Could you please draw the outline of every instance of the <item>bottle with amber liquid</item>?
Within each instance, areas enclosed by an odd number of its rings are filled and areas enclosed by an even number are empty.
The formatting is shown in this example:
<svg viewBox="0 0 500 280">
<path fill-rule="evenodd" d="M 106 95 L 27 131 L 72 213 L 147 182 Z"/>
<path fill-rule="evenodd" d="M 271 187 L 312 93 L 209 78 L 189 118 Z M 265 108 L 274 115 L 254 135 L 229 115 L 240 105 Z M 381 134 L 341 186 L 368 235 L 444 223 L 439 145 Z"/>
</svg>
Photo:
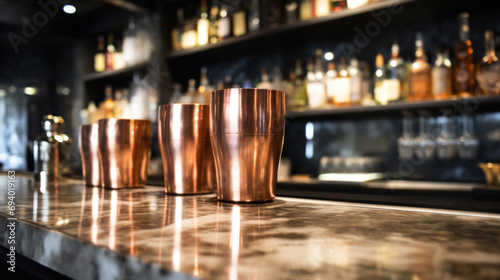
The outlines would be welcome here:
<svg viewBox="0 0 500 280">
<path fill-rule="evenodd" d="M 207 2 L 206 0 L 202 0 L 200 6 L 201 11 L 199 17 L 197 21 L 197 45 L 201 46 L 204 45 L 208 44 L 209 40 L 209 36 L 210 20 L 209 21 Z"/>
<path fill-rule="evenodd" d="M 434 99 L 438 100 L 450 98 L 452 94 L 451 79 L 451 63 L 448 57 L 448 52 L 445 50 L 438 52 L 434 66 L 432 70 L 432 92 Z"/>
<path fill-rule="evenodd" d="M 97 52 L 94 56 L 94 71 L 97 72 L 102 72 L 106 70 L 106 61 L 104 49 L 104 37 L 105 36 L 102 35 L 98 36 L 98 41 Z"/>
<path fill-rule="evenodd" d="M 459 15 L 459 41 L 456 46 L 455 55 L 455 59 L 453 69 L 453 87 L 454 93 L 460 97 L 468 97 L 474 95 L 475 86 L 473 56 L 473 50 L 471 42 L 469 38 L 469 13 L 463 13 Z"/>
<path fill-rule="evenodd" d="M 417 33 L 415 42 L 416 48 L 416 58 L 412 64 L 410 68 L 410 90 L 408 99 L 411 101 L 417 101 L 429 99 L 432 99 L 431 82 L 431 68 L 425 57 L 423 43 L 423 37 L 421 33 Z"/>
<path fill-rule="evenodd" d="M 498 57 L 495 51 L 495 47 L 494 30 L 485 30 L 485 55 L 478 63 L 476 67 L 476 78 L 478 82 L 479 88 L 479 93 L 482 95 L 496 95 L 500 94 L 500 62 Z"/>
</svg>

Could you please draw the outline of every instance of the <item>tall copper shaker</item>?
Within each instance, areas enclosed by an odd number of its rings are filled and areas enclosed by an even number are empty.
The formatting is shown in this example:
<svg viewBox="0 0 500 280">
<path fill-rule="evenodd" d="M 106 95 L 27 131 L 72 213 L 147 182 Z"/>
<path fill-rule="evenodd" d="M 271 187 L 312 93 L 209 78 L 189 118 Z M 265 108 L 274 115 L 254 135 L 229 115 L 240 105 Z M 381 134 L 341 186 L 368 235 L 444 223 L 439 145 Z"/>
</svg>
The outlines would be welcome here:
<svg viewBox="0 0 500 280">
<path fill-rule="evenodd" d="M 274 199 L 277 180 L 277 173 L 284 139 L 285 119 L 285 94 L 281 91 L 262 89 L 249 89 L 231 88 L 212 92 L 211 97 L 210 110 L 211 114 L 210 133 L 214 155 L 217 183 L 217 196 L 219 200 L 234 202 L 260 202 Z"/>
<path fill-rule="evenodd" d="M 195 194 L 213 192 L 215 188 L 215 173 L 212 149 L 209 134 L 210 106 L 199 104 L 167 104 L 159 107 L 158 120 L 158 133 L 160 150 L 164 172 L 165 192 L 169 194 Z"/>
<path fill-rule="evenodd" d="M 115 189 L 119 188 L 140 187 L 146 186 L 147 181 L 147 172 L 151 154 L 152 123 L 148 120 L 136 119 L 112 119 L 102 119 L 98 121 L 99 128 L 98 137 L 99 155 L 100 165 L 102 172 L 102 186 Z"/>
<path fill-rule="evenodd" d="M 100 186 L 102 183 L 102 177 L 98 154 L 98 123 L 94 124 L 85 124 L 80 126 L 79 139 L 79 146 L 81 157 L 82 165 L 82 169 L 84 184 L 88 186 Z"/>
</svg>

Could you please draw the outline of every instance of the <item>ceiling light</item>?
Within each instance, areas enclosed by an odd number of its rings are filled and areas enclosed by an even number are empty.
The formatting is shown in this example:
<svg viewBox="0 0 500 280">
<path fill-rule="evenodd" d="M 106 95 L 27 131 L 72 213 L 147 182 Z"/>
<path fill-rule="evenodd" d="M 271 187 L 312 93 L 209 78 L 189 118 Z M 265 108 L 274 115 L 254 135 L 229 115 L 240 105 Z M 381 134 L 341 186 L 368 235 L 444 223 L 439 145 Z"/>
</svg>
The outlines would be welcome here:
<svg viewBox="0 0 500 280">
<path fill-rule="evenodd" d="M 76 8 L 72 5 L 64 5 L 63 7 L 63 11 L 68 14 L 74 14 L 76 12 Z"/>
</svg>

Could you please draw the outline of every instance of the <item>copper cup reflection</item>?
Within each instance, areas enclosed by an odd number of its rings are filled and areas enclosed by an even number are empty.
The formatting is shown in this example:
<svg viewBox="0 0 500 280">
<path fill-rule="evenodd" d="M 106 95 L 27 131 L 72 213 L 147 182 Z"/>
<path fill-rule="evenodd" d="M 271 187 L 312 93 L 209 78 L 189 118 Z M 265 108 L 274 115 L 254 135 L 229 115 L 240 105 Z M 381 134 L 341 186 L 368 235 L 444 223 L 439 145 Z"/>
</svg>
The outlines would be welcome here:
<svg viewBox="0 0 500 280">
<path fill-rule="evenodd" d="M 219 200 L 233 202 L 260 202 L 274 199 L 277 180 L 277 174 L 284 138 L 285 116 L 285 93 L 280 91 L 261 89 L 243 89 L 233 88 L 211 92 L 211 113 L 210 134 L 215 161 L 217 184 L 217 196 Z"/>
<path fill-rule="evenodd" d="M 81 125 L 79 135 L 79 146 L 82 164 L 82 172 L 83 176 L 84 184 L 88 186 L 99 186 L 102 184 L 101 180 L 102 178 L 99 161 L 98 152 L 98 124 L 84 124 L 86 125 Z"/>
<path fill-rule="evenodd" d="M 165 192 L 169 194 L 196 194 L 213 192 L 215 185 L 215 173 L 212 149 L 210 141 L 209 128 L 209 117 L 210 109 L 209 105 L 193 104 L 168 104 L 159 107 L 158 130 L 159 143 L 164 173 L 165 188 Z"/>
<path fill-rule="evenodd" d="M 116 189 L 117 188 L 142 187 L 146 185 L 147 181 L 147 173 L 151 152 L 152 125 L 150 120 L 127 119 L 102 119 L 98 121 L 99 127 L 98 137 L 99 147 L 99 156 L 102 173 L 102 182 L 104 187 Z"/>
</svg>

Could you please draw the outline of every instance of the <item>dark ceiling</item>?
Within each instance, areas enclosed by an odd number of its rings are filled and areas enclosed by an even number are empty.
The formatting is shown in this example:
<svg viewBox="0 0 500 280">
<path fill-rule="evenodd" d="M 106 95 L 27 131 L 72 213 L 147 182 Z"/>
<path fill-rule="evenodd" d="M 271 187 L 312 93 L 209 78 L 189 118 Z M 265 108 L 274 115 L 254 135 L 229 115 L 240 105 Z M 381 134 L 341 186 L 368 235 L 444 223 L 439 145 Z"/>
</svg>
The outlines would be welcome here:
<svg viewBox="0 0 500 280">
<path fill-rule="evenodd" d="M 9 28 L 13 30 L 21 30 L 27 19 L 31 22 L 39 21 L 44 23 L 44 16 L 49 19 L 40 28 L 46 34 L 52 34 L 58 36 L 79 36 L 85 32 L 96 32 L 100 28 L 114 28 L 105 24 L 117 24 L 116 17 L 124 16 L 126 19 L 128 14 L 137 13 L 142 13 L 155 10 L 157 0 L 88 0 L 68 1 L 68 4 L 73 4 L 76 8 L 76 13 L 71 15 L 67 14 L 62 11 L 62 5 L 58 4 L 65 1 L 59 0 L 0 0 L 0 27 Z M 45 6 L 41 4 L 45 2 Z"/>
</svg>

